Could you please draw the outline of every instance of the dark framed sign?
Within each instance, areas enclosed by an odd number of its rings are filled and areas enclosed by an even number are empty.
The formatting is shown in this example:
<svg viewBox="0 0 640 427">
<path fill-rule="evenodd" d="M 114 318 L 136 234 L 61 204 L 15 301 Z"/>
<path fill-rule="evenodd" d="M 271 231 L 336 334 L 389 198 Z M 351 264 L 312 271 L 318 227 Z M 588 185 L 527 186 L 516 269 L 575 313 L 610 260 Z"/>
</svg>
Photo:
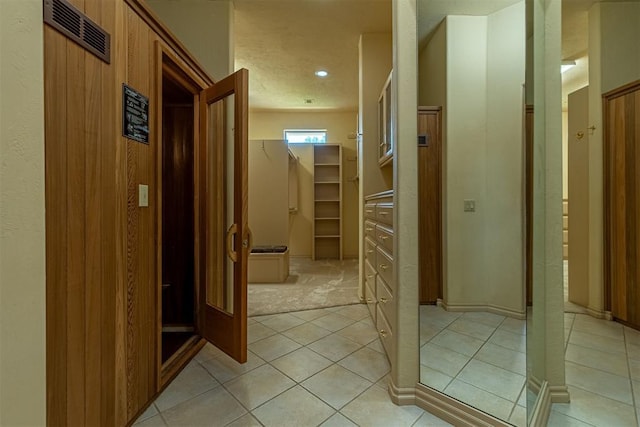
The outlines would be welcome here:
<svg viewBox="0 0 640 427">
<path fill-rule="evenodd" d="M 130 139 L 147 144 L 149 143 L 149 99 L 134 89 L 123 83 L 123 136 Z"/>
</svg>

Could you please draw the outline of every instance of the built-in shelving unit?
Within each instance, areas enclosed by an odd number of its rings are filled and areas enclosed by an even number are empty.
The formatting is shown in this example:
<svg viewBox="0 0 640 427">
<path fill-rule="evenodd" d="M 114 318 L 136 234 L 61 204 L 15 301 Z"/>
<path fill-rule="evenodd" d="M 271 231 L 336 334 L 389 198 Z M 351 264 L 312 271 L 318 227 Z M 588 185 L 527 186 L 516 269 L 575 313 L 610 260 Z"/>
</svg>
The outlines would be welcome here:
<svg viewBox="0 0 640 427">
<path fill-rule="evenodd" d="M 342 259 L 343 254 L 342 247 L 342 156 L 341 145 L 335 144 L 314 144 L 314 208 L 312 258 L 317 259 Z"/>
</svg>

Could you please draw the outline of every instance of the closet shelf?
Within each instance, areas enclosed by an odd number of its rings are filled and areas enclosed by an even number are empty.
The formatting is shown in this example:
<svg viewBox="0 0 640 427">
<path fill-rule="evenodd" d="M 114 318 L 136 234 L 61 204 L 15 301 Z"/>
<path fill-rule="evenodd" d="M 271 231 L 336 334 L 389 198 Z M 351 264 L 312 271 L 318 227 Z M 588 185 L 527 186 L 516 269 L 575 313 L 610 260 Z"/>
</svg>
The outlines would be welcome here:
<svg viewBox="0 0 640 427">
<path fill-rule="evenodd" d="M 312 256 L 314 260 L 332 258 L 342 259 L 343 254 L 342 245 L 342 223 L 341 219 L 342 211 L 342 147 L 338 144 L 314 144 L 313 151 L 313 191 L 314 207 L 312 227 L 313 242 L 312 247 Z"/>
</svg>

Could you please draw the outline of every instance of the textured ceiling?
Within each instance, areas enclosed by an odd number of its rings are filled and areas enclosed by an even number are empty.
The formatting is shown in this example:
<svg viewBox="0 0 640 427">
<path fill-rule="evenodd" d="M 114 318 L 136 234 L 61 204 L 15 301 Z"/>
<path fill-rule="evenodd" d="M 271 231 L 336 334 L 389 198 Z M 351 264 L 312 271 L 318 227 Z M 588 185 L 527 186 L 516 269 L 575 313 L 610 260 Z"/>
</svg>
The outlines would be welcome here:
<svg viewBox="0 0 640 427">
<path fill-rule="evenodd" d="M 283 110 L 356 110 L 358 106 L 358 41 L 361 33 L 378 32 L 391 32 L 391 0 L 235 0 L 235 69 L 243 67 L 249 69 L 250 106 L 254 110 L 274 109 Z M 313 73 L 321 68 L 329 72 L 329 77 L 319 79 Z"/>
</svg>

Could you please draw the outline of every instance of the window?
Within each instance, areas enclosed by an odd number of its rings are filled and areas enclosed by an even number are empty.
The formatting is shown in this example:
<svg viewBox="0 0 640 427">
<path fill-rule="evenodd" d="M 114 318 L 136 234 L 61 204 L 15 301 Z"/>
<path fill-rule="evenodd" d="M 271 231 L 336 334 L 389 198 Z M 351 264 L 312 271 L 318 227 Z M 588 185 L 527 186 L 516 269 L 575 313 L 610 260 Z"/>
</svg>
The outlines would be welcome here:
<svg viewBox="0 0 640 427">
<path fill-rule="evenodd" d="M 294 129 L 284 129 L 284 138 L 289 144 L 306 143 L 327 143 L 326 139 L 327 133 L 326 129 L 314 129 L 310 130 Z"/>
</svg>

